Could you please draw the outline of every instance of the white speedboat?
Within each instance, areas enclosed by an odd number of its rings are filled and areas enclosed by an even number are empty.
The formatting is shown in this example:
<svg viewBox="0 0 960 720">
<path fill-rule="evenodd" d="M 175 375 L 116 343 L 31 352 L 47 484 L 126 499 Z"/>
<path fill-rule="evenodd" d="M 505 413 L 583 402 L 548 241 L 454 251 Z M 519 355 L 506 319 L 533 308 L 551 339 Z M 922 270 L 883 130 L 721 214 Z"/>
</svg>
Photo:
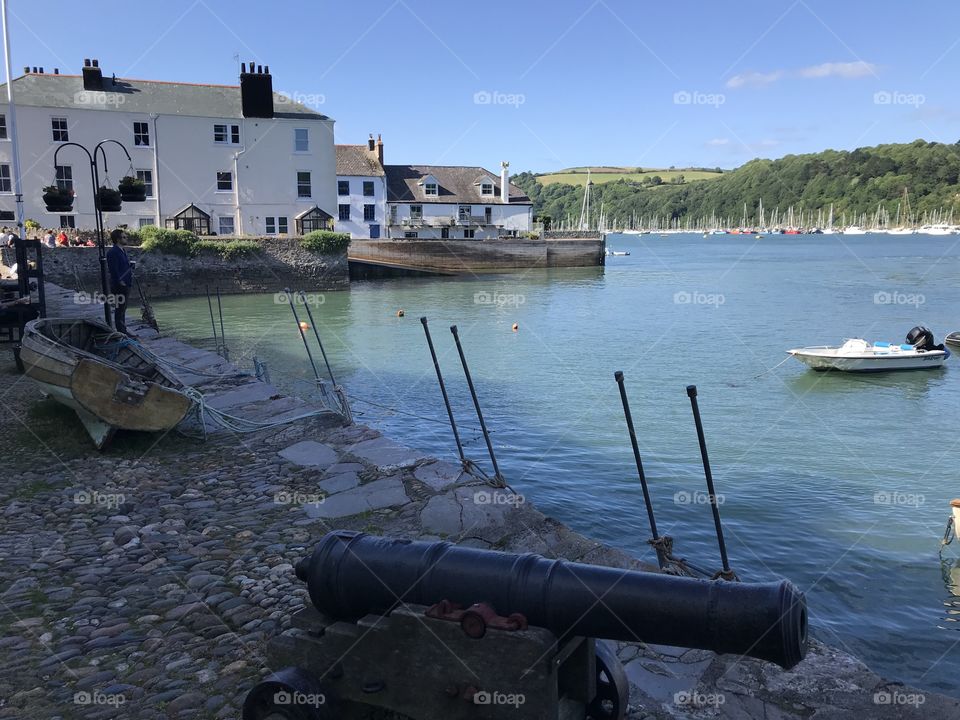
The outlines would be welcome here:
<svg viewBox="0 0 960 720">
<path fill-rule="evenodd" d="M 868 231 L 859 226 L 849 226 L 841 232 L 846 235 L 866 235 Z"/>
<path fill-rule="evenodd" d="M 861 339 L 849 339 L 840 346 L 817 346 L 792 349 L 786 352 L 816 371 L 836 370 L 850 372 L 883 372 L 940 368 L 952 353 L 941 344 L 935 346 L 932 332 L 922 327 L 915 327 L 907 334 L 907 343 L 871 342 Z"/>
</svg>

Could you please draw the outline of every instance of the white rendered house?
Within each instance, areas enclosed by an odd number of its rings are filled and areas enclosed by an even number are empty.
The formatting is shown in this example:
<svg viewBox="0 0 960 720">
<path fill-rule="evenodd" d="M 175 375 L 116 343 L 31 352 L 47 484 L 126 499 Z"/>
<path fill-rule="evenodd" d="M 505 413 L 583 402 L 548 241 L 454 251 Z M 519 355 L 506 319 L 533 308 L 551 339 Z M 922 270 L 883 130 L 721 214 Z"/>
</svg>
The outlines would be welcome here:
<svg viewBox="0 0 960 720">
<path fill-rule="evenodd" d="M 371 135 L 366 145 L 336 145 L 337 187 L 337 211 L 335 215 L 335 231 L 348 233 L 355 239 L 375 239 L 385 236 L 383 230 L 386 217 L 386 182 L 383 164 L 383 143 L 380 137 L 375 141 Z"/>
<path fill-rule="evenodd" d="M 45 73 L 35 68 L 12 81 L 21 169 L 24 218 L 37 220 L 43 227 L 95 228 L 90 162 L 78 147 L 62 147 L 54 169 L 54 153 L 67 142 L 78 142 L 92 151 L 97 142 L 109 138 L 122 142 L 132 157 L 132 163 L 114 143 L 104 145 L 109 173 L 100 165 L 100 182 L 116 188 L 120 178 L 133 172 L 147 184 L 147 202 L 125 203 L 120 212 L 104 214 L 106 227 L 155 225 L 190 229 L 201 234 L 240 235 L 288 235 L 329 227 L 336 214 L 336 178 L 332 119 L 273 91 L 270 69 L 243 65 L 238 86 L 136 80 L 104 76 L 96 60 L 85 61 L 82 75 Z M 12 153 L 7 106 L 0 106 L 0 224 L 13 224 L 15 208 L 12 181 Z M 48 214 L 41 197 L 43 187 L 54 184 L 75 190 L 72 213 Z"/>
<path fill-rule="evenodd" d="M 517 187 L 509 182 L 508 163 L 503 162 L 500 177 L 480 167 L 464 166 L 436 166 L 386 165 L 388 236 L 392 238 L 421 239 L 454 239 L 477 240 L 517 236 L 530 231 L 533 223 L 533 202 Z"/>
</svg>

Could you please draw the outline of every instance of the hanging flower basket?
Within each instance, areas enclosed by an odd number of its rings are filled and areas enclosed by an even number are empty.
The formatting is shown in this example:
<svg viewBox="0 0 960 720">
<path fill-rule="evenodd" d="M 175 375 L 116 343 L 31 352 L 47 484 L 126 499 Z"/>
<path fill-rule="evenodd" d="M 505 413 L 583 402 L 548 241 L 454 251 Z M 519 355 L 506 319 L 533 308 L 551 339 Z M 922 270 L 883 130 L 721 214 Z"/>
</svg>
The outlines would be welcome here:
<svg viewBox="0 0 960 720">
<path fill-rule="evenodd" d="M 55 213 L 71 212 L 74 200 L 73 190 L 63 189 L 55 185 L 43 187 L 43 200 L 48 212 Z"/>
<path fill-rule="evenodd" d="M 120 179 L 119 188 L 119 193 L 123 202 L 142 202 L 146 200 L 146 189 L 143 181 L 133 176 L 126 176 Z"/>
<path fill-rule="evenodd" d="M 117 212 L 121 210 L 122 206 L 121 193 L 117 190 L 107 187 L 100 187 L 98 193 L 101 212 Z"/>
</svg>

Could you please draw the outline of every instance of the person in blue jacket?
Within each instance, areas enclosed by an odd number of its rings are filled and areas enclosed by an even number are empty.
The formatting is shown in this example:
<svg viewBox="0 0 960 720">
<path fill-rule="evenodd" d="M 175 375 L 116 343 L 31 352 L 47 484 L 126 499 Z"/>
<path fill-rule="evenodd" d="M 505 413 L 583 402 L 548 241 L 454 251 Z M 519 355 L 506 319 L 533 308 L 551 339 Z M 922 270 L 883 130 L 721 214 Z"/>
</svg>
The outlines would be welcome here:
<svg viewBox="0 0 960 720">
<path fill-rule="evenodd" d="M 111 287 L 111 292 L 114 297 L 114 324 L 117 331 L 126 334 L 125 314 L 128 299 L 133 281 L 133 268 L 124 249 L 120 244 L 124 237 L 124 231 L 118 228 L 111 232 L 112 247 L 107 251 L 106 255 Z"/>
</svg>

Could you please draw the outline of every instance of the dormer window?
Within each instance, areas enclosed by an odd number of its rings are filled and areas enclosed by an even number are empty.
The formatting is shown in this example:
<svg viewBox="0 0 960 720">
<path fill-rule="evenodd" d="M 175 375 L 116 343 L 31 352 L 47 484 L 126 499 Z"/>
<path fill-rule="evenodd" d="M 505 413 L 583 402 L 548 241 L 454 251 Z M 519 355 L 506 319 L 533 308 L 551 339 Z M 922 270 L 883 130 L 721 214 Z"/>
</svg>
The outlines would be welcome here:
<svg viewBox="0 0 960 720">
<path fill-rule="evenodd" d="M 437 183 L 433 182 L 428 182 L 424 184 L 424 194 L 428 196 L 438 196 L 438 187 Z"/>
<path fill-rule="evenodd" d="M 493 183 L 489 182 L 483 182 L 481 185 L 481 194 L 485 196 L 489 196 L 494 194 L 494 187 Z"/>
</svg>

